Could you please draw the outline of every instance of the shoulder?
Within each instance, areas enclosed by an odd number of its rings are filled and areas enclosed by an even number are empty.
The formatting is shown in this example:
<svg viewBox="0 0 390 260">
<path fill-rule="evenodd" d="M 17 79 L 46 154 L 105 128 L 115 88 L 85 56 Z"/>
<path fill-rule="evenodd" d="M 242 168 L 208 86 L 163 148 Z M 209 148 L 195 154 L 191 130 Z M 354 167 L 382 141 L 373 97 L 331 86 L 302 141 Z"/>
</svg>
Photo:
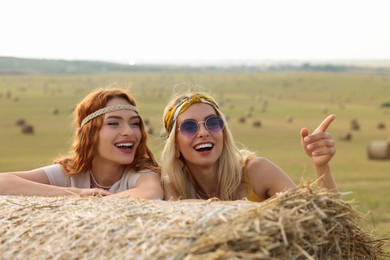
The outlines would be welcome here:
<svg viewBox="0 0 390 260">
<path fill-rule="evenodd" d="M 59 164 L 55 164 L 51 165 L 45 166 L 41 168 L 46 174 L 56 174 L 60 173 L 65 174 L 64 170 L 63 170 L 61 165 Z"/>
<path fill-rule="evenodd" d="M 246 162 L 248 174 L 253 173 L 251 172 L 256 172 L 259 174 L 267 174 L 268 171 L 270 170 L 281 170 L 278 166 L 268 159 L 264 157 L 253 157 L 255 158 L 248 159 L 247 164 Z M 267 172 L 263 172 L 266 171 L 267 171 Z"/>
<path fill-rule="evenodd" d="M 45 173 L 51 185 L 62 186 L 72 186 L 71 181 L 71 177 L 68 176 L 65 172 L 60 164 L 55 164 L 47 166 L 41 168 Z"/>
<path fill-rule="evenodd" d="M 143 186 L 146 185 L 152 185 L 156 184 L 161 185 L 160 180 L 159 174 L 156 172 L 149 169 L 144 169 L 137 172 L 127 171 L 125 176 L 126 180 L 129 184 L 130 187 L 137 187 L 141 185 Z"/>
<path fill-rule="evenodd" d="M 272 176 L 275 177 L 279 175 L 286 175 L 286 173 L 278 166 L 275 163 L 268 159 L 264 157 L 254 157 L 256 158 L 249 159 L 247 162 L 247 170 L 249 179 L 251 179 L 251 177 L 268 177 Z"/>
<path fill-rule="evenodd" d="M 251 159 L 247 163 L 247 172 L 249 181 L 253 188 L 256 193 L 266 198 L 273 196 L 277 192 L 287 188 L 295 186 L 293 182 L 290 178 L 282 169 L 270 160 L 266 158 L 262 157 L 256 157 Z"/>
<path fill-rule="evenodd" d="M 160 180 L 160 175 L 156 172 L 152 170 L 148 169 L 144 169 L 137 172 L 132 172 L 131 175 L 132 176 L 138 180 L 139 179 L 156 179 Z"/>
</svg>

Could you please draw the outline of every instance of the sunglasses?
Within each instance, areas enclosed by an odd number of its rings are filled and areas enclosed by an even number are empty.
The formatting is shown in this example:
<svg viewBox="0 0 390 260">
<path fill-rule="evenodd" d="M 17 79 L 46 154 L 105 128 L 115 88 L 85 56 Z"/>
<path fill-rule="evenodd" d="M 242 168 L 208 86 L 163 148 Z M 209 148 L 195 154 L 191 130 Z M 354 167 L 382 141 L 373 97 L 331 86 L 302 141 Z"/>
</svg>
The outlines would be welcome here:
<svg viewBox="0 0 390 260">
<path fill-rule="evenodd" d="M 211 116 L 204 121 L 200 121 L 198 122 L 192 119 L 184 120 L 180 125 L 178 129 L 182 135 L 189 138 L 194 137 L 197 133 L 200 127 L 199 125 L 200 123 L 204 123 L 205 128 L 210 132 L 212 133 L 216 133 L 221 132 L 224 128 L 224 123 L 223 119 L 219 116 Z"/>
</svg>

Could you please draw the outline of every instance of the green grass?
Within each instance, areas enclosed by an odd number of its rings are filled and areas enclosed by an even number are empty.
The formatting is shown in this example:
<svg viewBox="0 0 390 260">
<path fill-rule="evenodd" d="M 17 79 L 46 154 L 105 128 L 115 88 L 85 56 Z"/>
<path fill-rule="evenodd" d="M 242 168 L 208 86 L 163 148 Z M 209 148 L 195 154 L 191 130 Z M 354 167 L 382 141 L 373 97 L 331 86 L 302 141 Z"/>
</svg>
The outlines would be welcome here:
<svg viewBox="0 0 390 260">
<path fill-rule="evenodd" d="M 0 172 L 31 169 L 51 163 L 53 159 L 65 153 L 69 148 L 73 132 L 72 127 L 72 109 L 90 90 L 116 82 L 130 88 L 137 100 L 142 115 L 150 121 L 157 135 L 151 136 L 149 144 L 158 159 L 165 139 L 158 136 L 163 130 L 161 121 L 163 108 L 171 95 L 173 87 L 182 82 L 201 84 L 204 89 L 213 93 L 221 105 L 223 111 L 229 118 L 228 122 L 238 143 L 272 160 L 281 167 L 298 183 L 302 177 L 311 179 L 315 176 L 309 160 L 301 150 L 299 132 L 303 126 L 313 130 L 329 113 L 334 113 L 338 116 L 329 129 L 337 143 L 337 153 L 332 162 L 332 171 L 340 190 L 346 192 L 353 192 L 343 198 L 356 201 L 358 209 L 367 215 L 362 224 L 367 230 L 372 230 L 381 237 L 390 237 L 390 161 L 374 161 L 367 158 L 366 148 L 371 140 L 388 140 L 390 136 L 390 109 L 381 109 L 379 104 L 390 101 L 390 75 L 340 73 L 238 72 L 214 72 L 192 73 L 179 73 L 141 73 L 80 75 L 0 76 Z M 35 135 L 22 135 L 15 123 L 18 118 L 22 118 L 35 127 Z M 360 131 L 350 131 L 350 120 L 357 118 L 361 125 Z M 352 141 L 339 141 L 339 136 L 346 132 L 352 132 Z M 251 115 L 245 124 L 240 124 L 237 119 L 250 111 Z M 377 129 L 378 122 L 384 122 L 387 127 L 386 131 Z M 263 127 L 257 128 L 252 126 L 253 120 L 260 120 Z M 293 117 L 293 122 L 287 123 L 285 119 L 288 115 Z M 59 109 L 60 113 L 56 115 L 51 113 L 53 108 Z M 6 98 L 7 92 L 11 92 L 11 98 Z"/>
</svg>

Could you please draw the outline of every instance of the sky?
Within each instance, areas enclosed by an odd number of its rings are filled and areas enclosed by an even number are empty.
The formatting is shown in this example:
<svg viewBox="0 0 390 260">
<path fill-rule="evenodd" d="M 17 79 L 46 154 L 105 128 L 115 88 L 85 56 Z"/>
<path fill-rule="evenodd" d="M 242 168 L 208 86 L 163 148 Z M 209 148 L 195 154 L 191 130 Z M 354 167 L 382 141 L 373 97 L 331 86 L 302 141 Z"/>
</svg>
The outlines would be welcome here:
<svg viewBox="0 0 390 260">
<path fill-rule="evenodd" d="M 28 58 L 117 61 L 132 64 L 147 62 L 163 63 L 168 62 L 177 63 L 219 61 L 263 61 L 302 60 L 390 60 L 390 1 L 385 0 L 227 0 L 79 0 L 2 0 L 0 4 L 0 56 L 10 56 Z"/>
</svg>

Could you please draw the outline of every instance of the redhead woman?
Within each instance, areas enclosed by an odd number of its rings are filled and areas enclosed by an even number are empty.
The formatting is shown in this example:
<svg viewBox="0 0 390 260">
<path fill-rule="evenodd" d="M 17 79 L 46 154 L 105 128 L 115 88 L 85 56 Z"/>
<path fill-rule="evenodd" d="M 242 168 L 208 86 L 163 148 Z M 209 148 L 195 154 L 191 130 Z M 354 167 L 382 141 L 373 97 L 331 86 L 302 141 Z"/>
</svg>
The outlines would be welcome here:
<svg viewBox="0 0 390 260">
<path fill-rule="evenodd" d="M 187 199 L 207 199 L 215 197 L 221 200 L 234 200 L 247 199 L 251 201 L 264 201 L 279 192 L 296 186 L 289 176 L 279 167 L 269 160 L 262 157 L 257 157 L 251 152 L 244 150 L 239 150 L 235 144 L 231 133 L 217 102 L 210 96 L 205 93 L 189 93 L 184 95 L 180 95 L 169 102 L 164 111 L 164 122 L 167 139 L 162 155 L 162 171 L 165 192 L 164 199 L 168 200 Z M 329 115 L 311 135 L 306 128 L 301 130 L 301 140 L 305 151 L 312 161 L 320 185 L 332 191 L 337 195 L 337 188 L 330 171 L 329 162 L 336 151 L 334 141 L 326 130 L 331 123 L 335 119 L 335 115 Z"/>
<path fill-rule="evenodd" d="M 27 195 L 50 196 L 60 196 L 76 194 L 83 195 L 122 196 L 135 198 L 162 199 L 163 195 L 160 179 L 160 168 L 153 155 L 147 145 L 147 135 L 143 121 L 136 106 L 136 102 L 126 90 L 118 88 L 105 88 L 94 91 L 88 95 L 80 102 L 75 111 L 74 121 L 76 130 L 71 155 L 57 160 L 51 165 L 28 171 L 0 173 L 0 195 Z"/>
</svg>

